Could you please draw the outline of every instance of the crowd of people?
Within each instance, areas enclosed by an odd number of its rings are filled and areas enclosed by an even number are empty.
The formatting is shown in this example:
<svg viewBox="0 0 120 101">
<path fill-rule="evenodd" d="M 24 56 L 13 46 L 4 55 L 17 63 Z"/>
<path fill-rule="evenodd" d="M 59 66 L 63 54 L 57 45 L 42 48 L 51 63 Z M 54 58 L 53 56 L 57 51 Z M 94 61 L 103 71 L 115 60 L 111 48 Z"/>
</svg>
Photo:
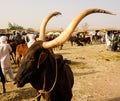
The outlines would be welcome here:
<svg viewBox="0 0 120 101">
<path fill-rule="evenodd" d="M 120 32 L 110 32 L 108 31 L 105 36 L 106 46 L 106 50 L 108 50 L 115 51 L 120 50 Z"/>
<path fill-rule="evenodd" d="M 13 74 L 11 63 L 10 56 L 10 52 L 12 52 L 12 50 L 11 46 L 7 43 L 8 37 L 6 36 L 1 36 L 0 39 L 0 63 L 2 71 L 6 81 L 8 81 L 6 75 L 6 71 L 8 71 L 10 79 L 11 79 L 11 81 L 14 79 Z"/>
<path fill-rule="evenodd" d="M 10 39 L 15 40 L 21 40 L 21 39 L 25 40 L 26 43 L 30 41 L 29 37 L 30 39 L 32 34 L 34 38 L 37 38 L 38 37 L 38 33 L 34 33 L 28 34 L 29 33 L 25 31 L 21 32 L 17 31 L 13 31 L 13 34 L 12 34 Z"/>
<path fill-rule="evenodd" d="M 9 81 L 13 81 L 14 77 L 12 67 L 10 56 L 11 52 L 12 52 L 12 48 L 8 42 L 8 37 L 4 35 L 2 36 L 0 36 L 0 64 L 2 72 L 4 76 L 6 82 Z M 31 34 L 27 35 L 27 33 L 23 33 L 21 34 L 15 31 L 14 31 L 12 36 L 12 40 L 17 40 L 24 39 L 25 40 L 25 44 L 26 42 L 28 47 L 29 47 L 35 42 L 37 37 L 38 37 L 37 34 Z M 6 73 L 7 71 L 9 75 L 9 79 L 7 78 Z"/>
</svg>

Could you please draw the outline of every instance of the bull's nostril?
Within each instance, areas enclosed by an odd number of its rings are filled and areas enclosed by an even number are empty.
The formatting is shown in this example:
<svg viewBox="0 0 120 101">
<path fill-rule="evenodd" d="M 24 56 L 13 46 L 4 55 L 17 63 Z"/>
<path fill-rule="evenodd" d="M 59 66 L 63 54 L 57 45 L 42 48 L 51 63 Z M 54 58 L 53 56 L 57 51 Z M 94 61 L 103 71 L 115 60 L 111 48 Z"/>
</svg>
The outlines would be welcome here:
<svg viewBox="0 0 120 101">
<path fill-rule="evenodd" d="M 16 82 L 15 80 L 13 83 L 14 85 L 18 83 Z"/>
</svg>

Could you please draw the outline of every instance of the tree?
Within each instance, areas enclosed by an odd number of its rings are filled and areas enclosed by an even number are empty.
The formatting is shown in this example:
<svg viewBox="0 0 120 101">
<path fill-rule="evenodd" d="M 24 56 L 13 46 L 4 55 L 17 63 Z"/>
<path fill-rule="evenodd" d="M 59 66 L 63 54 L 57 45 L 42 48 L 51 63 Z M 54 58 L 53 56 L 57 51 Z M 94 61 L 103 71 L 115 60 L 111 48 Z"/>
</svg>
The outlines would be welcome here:
<svg viewBox="0 0 120 101">
<path fill-rule="evenodd" d="M 9 31 L 12 30 L 24 30 L 24 28 L 23 27 L 16 24 L 15 23 L 13 24 L 9 22 L 8 25 L 7 31 L 8 29 Z"/>
</svg>

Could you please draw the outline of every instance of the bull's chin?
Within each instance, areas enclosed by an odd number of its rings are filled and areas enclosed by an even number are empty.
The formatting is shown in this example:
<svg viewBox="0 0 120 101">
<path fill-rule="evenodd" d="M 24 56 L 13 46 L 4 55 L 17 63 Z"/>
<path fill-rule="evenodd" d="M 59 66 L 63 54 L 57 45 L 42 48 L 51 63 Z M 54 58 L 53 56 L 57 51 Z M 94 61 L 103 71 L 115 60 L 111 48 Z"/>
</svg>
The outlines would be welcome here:
<svg viewBox="0 0 120 101">
<path fill-rule="evenodd" d="M 17 87 L 21 88 L 22 87 L 26 84 L 21 84 L 23 83 L 19 84 L 21 83 L 17 83 Z"/>
<path fill-rule="evenodd" d="M 29 80 L 28 79 L 25 79 L 21 80 L 14 80 L 14 84 L 18 87 L 19 87 L 19 88 L 24 86 L 26 84 L 30 82 L 28 82 Z"/>
<path fill-rule="evenodd" d="M 21 86 L 22 88 L 25 84 L 14 81 L 14 85 L 15 85 L 20 88 Z"/>
</svg>

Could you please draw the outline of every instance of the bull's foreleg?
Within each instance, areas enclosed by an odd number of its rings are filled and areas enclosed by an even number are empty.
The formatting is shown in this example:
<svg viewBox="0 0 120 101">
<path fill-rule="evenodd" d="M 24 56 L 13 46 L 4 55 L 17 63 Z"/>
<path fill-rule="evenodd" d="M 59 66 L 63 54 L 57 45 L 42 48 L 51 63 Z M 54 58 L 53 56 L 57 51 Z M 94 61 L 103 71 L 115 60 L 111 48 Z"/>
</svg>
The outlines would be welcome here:
<svg viewBox="0 0 120 101">
<path fill-rule="evenodd" d="M 41 95 L 37 90 L 37 95 L 36 100 L 39 101 L 40 101 L 41 97 Z"/>
<path fill-rule="evenodd" d="M 41 96 L 40 95 L 37 99 L 37 101 L 40 101 Z"/>
<path fill-rule="evenodd" d="M 5 82 L 2 82 L 3 89 L 3 93 L 6 93 Z"/>
</svg>

